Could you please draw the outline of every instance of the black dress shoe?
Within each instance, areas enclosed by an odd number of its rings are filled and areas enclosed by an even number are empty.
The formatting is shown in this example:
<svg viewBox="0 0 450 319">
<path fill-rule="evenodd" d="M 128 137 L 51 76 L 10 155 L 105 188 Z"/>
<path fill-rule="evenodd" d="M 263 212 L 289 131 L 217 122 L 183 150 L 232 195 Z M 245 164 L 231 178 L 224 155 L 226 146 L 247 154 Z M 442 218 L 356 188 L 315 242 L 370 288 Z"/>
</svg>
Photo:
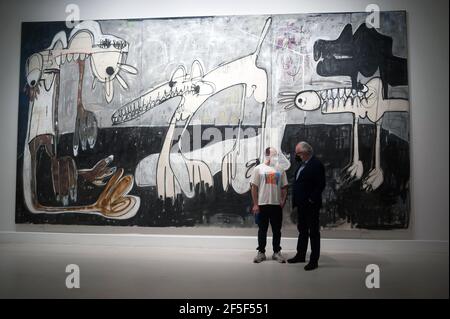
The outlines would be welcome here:
<svg viewBox="0 0 450 319">
<path fill-rule="evenodd" d="M 305 262 L 305 258 L 301 257 L 297 255 L 292 258 L 287 260 L 288 263 L 303 263 Z"/>
<path fill-rule="evenodd" d="M 307 271 L 313 270 L 318 268 L 318 263 L 310 263 L 312 262 L 308 263 L 304 268 L 306 272 Z"/>
</svg>

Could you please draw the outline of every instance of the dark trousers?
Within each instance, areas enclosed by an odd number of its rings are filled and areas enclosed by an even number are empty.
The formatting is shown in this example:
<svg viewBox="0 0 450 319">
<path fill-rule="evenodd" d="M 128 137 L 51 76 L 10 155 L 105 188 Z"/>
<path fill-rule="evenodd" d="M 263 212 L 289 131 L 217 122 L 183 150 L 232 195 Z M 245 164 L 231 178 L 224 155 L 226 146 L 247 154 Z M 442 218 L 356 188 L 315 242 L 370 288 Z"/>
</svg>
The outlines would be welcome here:
<svg viewBox="0 0 450 319">
<path fill-rule="evenodd" d="M 306 204 L 298 207 L 298 222 L 297 226 L 299 233 L 297 245 L 297 253 L 301 258 L 305 258 L 308 246 L 308 240 L 311 239 L 311 249 L 310 262 L 314 263 L 318 263 L 320 255 L 320 230 L 319 215 L 320 207 L 316 205 Z"/>
<path fill-rule="evenodd" d="M 281 238 L 282 216 L 282 209 L 280 205 L 260 205 L 259 219 L 258 226 L 259 226 L 258 233 L 258 246 L 257 250 L 261 252 L 265 253 L 265 249 L 267 240 L 267 234 L 269 223 L 270 223 L 272 229 L 273 237 L 272 246 L 273 244 L 273 250 L 275 253 L 281 250 L 280 244 Z"/>
</svg>

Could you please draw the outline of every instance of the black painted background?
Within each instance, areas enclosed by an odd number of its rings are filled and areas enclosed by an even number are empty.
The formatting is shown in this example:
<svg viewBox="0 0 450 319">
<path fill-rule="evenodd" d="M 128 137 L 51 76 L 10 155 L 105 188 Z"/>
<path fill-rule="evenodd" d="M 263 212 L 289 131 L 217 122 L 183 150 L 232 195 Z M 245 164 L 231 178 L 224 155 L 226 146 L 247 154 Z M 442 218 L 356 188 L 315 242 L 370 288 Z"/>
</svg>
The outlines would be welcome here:
<svg viewBox="0 0 450 319">
<path fill-rule="evenodd" d="M 409 223 L 409 144 L 396 136 L 383 129 L 381 136 L 381 163 L 384 174 L 384 183 L 375 191 L 368 193 L 361 189 L 362 182 L 358 181 L 347 187 L 340 187 L 339 182 L 340 171 L 348 164 L 351 157 L 352 125 L 287 125 L 281 149 L 293 161 L 295 144 L 300 140 L 307 140 L 314 146 L 316 155 L 322 160 L 326 168 L 327 184 L 324 194 L 324 203 L 321 213 L 321 222 L 323 226 L 333 227 L 344 220 L 352 223 L 354 228 L 380 229 L 407 228 Z M 135 185 L 130 193 L 141 197 L 141 206 L 136 216 L 127 220 L 113 220 L 94 215 L 68 213 L 55 215 L 29 213 L 24 203 L 22 184 L 22 157 L 19 156 L 17 165 L 16 222 L 19 223 L 142 226 L 191 226 L 200 225 L 246 227 L 254 227 L 253 217 L 250 213 L 251 201 L 249 192 L 243 195 L 236 194 L 233 190 L 226 192 L 222 190 L 220 172 L 214 176 L 215 185 L 208 193 L 199 195 L 192 199 L 181 197 L 173 204 L 158 199 L 155 187 L 140 188 Z M 140 160 L 153 153 L 159 153 L 167 128 L 141 127 L 137 128 L 114 128 L 100 129 L 94 150 L 81 151 L 75 159 L 79 169 L 91 167 L 99 160 L 110 154 L 114 155 L 114 165 L 125 169 L 125 174 L 133 174 L 136 166 Z M 58 206 L 53 194 L 50 171 L 50 160 L 42 150 L 39 154 L 38 179 L 38 195 L 41 202 L 48 205 Z M 375 125 L 359 124 L 360 155 L 366 175 L 369 171 L 374 157 Z M 79 180 L 78 204 L 93 203 L 101 192 L 101 188 L 83 184 Z M 59 156 L 72 155 L 72 134 L 67 134 L 60 137 L 58 149 Z M 288 172 L 288 179 L 292 181 L 296 163 L 292 161 L 292 165 Z M 295 215 L 290 217 L 295 223 Z"/>
</svg>

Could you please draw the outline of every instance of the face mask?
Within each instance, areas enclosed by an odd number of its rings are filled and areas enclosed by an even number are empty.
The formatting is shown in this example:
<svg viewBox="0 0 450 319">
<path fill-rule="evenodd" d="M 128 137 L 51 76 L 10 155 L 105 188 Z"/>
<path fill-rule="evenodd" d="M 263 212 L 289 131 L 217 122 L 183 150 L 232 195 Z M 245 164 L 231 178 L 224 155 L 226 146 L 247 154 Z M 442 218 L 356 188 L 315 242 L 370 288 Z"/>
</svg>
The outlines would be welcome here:
<svg viewBox="0 0 450 319">
<path fill-rule="evenodd" d="M 266 161 L 270 167 L 276 167 L 278 164 L 278 156 L 266 156 Z"/>
<path fill-rule="evenodd" d="M 269 165 L 272 167 L 274 167 L 278 166 L 278 158 L 272 158 L 270 161 Z"/>
</svg>

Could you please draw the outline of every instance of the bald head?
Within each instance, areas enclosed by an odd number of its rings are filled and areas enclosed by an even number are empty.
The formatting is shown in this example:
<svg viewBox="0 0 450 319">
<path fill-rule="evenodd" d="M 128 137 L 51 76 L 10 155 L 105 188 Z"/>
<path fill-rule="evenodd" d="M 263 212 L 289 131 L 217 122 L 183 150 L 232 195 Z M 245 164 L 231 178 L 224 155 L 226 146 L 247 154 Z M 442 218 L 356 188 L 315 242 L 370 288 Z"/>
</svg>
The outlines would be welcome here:
<svg viewBox="0 0 450 319">
<path fill-rule="evenodd" d="M 295 150 L 295 154 L 301 158 L 303 160 L 301 161 L 306 161 L 310 159 L 312 157 L 313 153 L 313 149 L 311 145 L 304 141 L 300 141 L 296 146 Z"/>
</svg>

